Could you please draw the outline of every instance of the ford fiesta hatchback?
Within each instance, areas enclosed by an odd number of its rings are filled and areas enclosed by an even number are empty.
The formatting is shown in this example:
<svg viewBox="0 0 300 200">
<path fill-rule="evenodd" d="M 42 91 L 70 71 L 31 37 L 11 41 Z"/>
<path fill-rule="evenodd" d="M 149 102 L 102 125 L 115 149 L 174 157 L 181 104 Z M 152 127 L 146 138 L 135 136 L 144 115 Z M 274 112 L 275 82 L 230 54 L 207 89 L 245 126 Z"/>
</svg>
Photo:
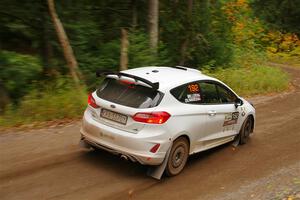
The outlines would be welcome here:
<svg viewBox="0 0 300 200">
<path fill-rule="evenodd" d="M 81 131 L 81 143 L 96 148 L 100 148 L 132 161 L 147 165 L 159 165 L 166 161 L 165 173 L 170 176 L 179 174 L 185 166 L 189 155 L 209 149 L 234 140 L 242 144 L 246 143 L 254 128 L 255 118 L 255 108 L 244 99 L 240 97 L 231 89 L 219 80 L 205 75 L 194 69 L 183 67 L 144 67 L 117 72 L 97 73 L 105 78 L 99 88 L 88 96 L 88 106 L 84 113 Z"/>
</svg>

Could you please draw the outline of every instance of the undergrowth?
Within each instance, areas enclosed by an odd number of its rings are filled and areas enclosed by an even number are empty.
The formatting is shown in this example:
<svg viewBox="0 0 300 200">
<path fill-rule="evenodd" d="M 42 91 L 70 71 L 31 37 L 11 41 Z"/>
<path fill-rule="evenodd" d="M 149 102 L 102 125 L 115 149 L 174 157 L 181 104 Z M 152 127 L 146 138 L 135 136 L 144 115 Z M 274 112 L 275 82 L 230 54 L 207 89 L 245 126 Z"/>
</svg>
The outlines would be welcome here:
<svg viewBox="0 0 300 200">
<path fill-rule="evenodd" d="M 60 78 L 53 83 L 41 84 L 39 85 L 47 85 L 45 86 L 35 86 L 36 89 L 33 90 L 20 101 L 18 105 L 10 104 L 5 110 L 4 114 L 0 116 L 0 126 L 8 127 L 11 126 L 16 126 L 36 122 L 40 122 L 53 120 L 68 119 L 73 119 L 82 116 L 86 103 L 87 96 L 84 88 L 76 89 L 69 79 L 64 78 Z"/>
<path fill-rule="evenodd" d="M 284 64 L 288 64 L 295 67 L 300 67 L 300 46 L 299 46 L 288 52 L 282 52 L 274 53 L 269 51 L 268 53 L 268 57 L 269 61 Z"/>
<path fill-rule="evenodd" d="M 242 96 L 247 96 L 259 95 L 283 91 L 287 89 L 289 84 L 289 77 L 282 69 L 263 65 L 254 65 L 256 66 L 248 67 L 233 68 L 219 69 L 212 72 L 204 71 L 204 73 L 219 79 L 225 83 L 229 86 L 238 94 Z"/>
</svg>

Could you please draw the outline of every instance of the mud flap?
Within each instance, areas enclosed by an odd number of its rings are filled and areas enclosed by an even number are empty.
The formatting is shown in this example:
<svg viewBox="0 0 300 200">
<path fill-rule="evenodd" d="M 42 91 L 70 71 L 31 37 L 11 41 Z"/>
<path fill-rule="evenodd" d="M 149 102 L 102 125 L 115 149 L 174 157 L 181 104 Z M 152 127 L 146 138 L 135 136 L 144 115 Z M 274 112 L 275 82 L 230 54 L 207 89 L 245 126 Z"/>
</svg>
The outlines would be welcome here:
<svg viewBox="0 0 300 200">
<path fill-rule="evenodd" d="M 240 137 L 241 137 L 239 133 L 234 139 L 232 143 L 233 148 L 234 147 L 237 147 L 239 145 L 240 141 Z"/>
<path fill-rule="evenodd" d="M 83 138 L 81 138 L 79 142 L 79 146 L 86 149 L 90 149 L 92 147 L 87 143 L 85 142 Z"/>
<path fill-rule="evenodd" d="M 172 144 L 171 144 L 166 154 L 164 161 L 160 165 L 156 166 L 151 166 L 148 168 L 147 175 L 158 180 L 160 180 L 165 170 L 170 154 L 171 148 L 172 148 Z"/>
</svg>

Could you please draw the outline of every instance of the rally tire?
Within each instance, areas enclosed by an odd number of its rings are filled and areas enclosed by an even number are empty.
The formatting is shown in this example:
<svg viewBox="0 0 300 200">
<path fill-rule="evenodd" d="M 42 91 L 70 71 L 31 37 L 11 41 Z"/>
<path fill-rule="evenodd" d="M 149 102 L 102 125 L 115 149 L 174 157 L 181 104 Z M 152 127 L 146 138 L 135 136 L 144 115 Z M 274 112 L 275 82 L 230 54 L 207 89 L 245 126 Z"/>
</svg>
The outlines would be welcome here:
<svg viewBox="0 0 300 200">
<path fill-rule="evenodd" d="M 252 130 L 252 126 L 253 122 L 251 118 L 249 116 L 244 122 L 241 128 L 240 135 L 240 144 L 242 145 L 247 143 L 249 139 L 250 134 Z"/>
<path fill-rule="evenodd" d="M 169 176 L 174 176 L 179 174 L 183 169 L 186 164 L 189 154 L 189 143 L 186 137 L 180 137 L 179 138 L 175 140 L 172 146 L 168 160 L 166 168 L 166 175 Z"/>
</svg>

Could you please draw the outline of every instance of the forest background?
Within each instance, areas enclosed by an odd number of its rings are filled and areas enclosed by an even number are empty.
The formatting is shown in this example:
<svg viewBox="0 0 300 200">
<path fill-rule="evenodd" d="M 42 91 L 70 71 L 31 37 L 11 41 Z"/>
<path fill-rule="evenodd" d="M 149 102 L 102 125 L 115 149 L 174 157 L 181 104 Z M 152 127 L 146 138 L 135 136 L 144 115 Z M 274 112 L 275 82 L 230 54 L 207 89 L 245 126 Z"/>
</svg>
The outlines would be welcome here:
<svg viewBox="0 0 300 200">
<path fill-rule="evenodd" d="M 249 96 L 281 92 L 289 88 L 289 76 L 279 68 L 267 66 L 272 62 L 288 64 L 300 67 L 300 0 L 294 0 L 107 0 L 66 0 L 62 1 L 46 0 L 1 0 L 0 5 L 0 126 L 7 127 L 46 121 L 76 119 L 81 117 L 86 104 L 87 94 L 95 89 L 102 82 L 94 76 L 97 69 L 116 70 L 146 66 L 173 66 L 180 65 L 199 69 L 204 73 L 217 77 L 229 85 L 241 95 Z"/>
</svg>

